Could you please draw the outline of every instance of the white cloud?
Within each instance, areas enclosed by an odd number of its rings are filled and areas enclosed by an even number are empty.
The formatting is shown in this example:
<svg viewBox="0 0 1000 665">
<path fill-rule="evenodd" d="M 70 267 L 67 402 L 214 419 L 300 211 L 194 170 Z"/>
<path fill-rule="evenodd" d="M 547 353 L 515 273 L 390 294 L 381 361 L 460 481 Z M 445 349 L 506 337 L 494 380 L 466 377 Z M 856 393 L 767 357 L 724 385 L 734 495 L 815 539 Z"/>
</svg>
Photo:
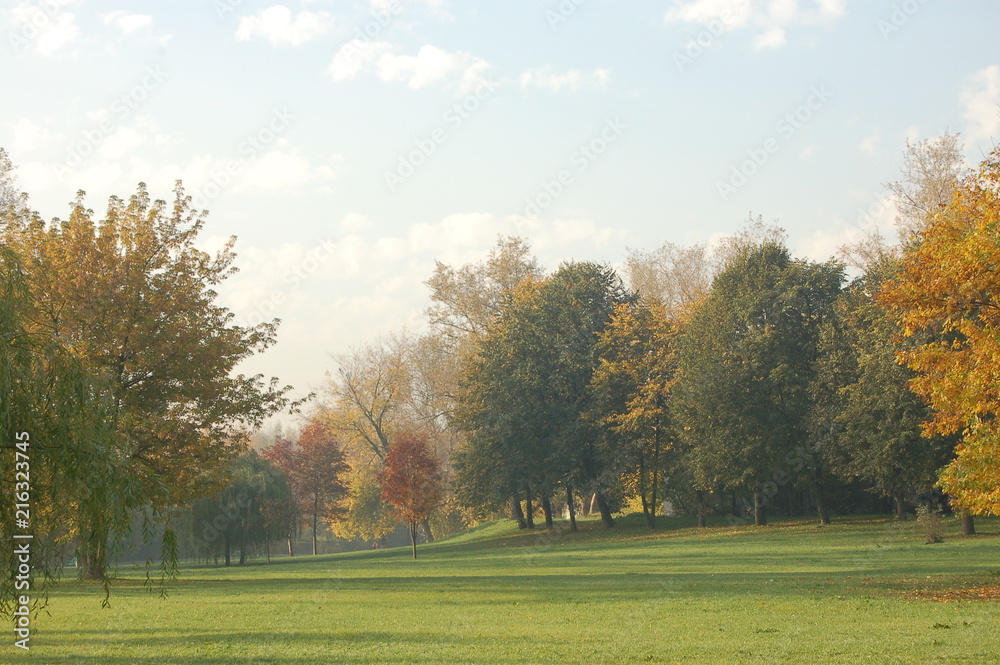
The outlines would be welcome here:
<svg viewBox="0 0 1000 665">
<path fill-rule="evenodd" d="M 415 55 L 400 54 L 393 45 L 383 42 L 368 42 L 355 38 L 338 50 L 326 71 L 333 81 L 343 81 L 371 71 L 382 81 L 401 83 L 414 90 L 440 84 L 452 88 L 460 95 L 470 93 L 486 80 L 491 65 L 483 59 L 462 51 L 449 52 L 430 44 L 422 46 Z"/>
<path fill-rule="evenodd" d="M 458 78 L 460 82 L 460 91 L 465 91 L 475 87 L 482 78 L 489 66 L 485 61 L 465 52 L 449 52 L 432 45 L 428 44 L 421 47 L 416 55 L 399 55 L 388 53 L 379 58 L 376 67 L 376 75 L 385 82 L 402 82 L 408 87 L 415 90 L 450 79 Z"/>
<path fill-rule="evenodd" d="M 80 31 L 75 22 L 75 14 L 63 10 L 64 3 L 47 3 L 43 6 L 33 2 L 23 2 L 9 11 L 9 23 L 11 30 L 6 37 L 15 50 L 31 50 L 43 56 L 53 57 L 59 54 L 79 39 Z"/>
<path fill-rule="evenodd" d="M 278 4 L 270 7 L 253 16 L 243 17 L 236 33 L 237 41 L 249 41 L 255 38 L 263 38 L 273 46 L 291 47 L 300 45 L 328 33 L 331 20 L 329 13 L 303 11 L 294 16 L 286 6 Z"/>
<path fill-rule="evenodd" d="M 57 131 L 51 131 L 46 127 L 37 124 L 28 118 L 22 118 L 11 124 L 14 136 L 11 148 L 17 153 L 26 153 L 41 149 L 54 142 L 64 140 L 65 136 Z"/>
<path fill-rule="evenodd" d="M 905 129 L 901 137 L 906 141 L 913 143 L 919 140 L 920 136 L 920 129 L 918 125 L 911 125 Z"/>
<path fill-rule="evenodd" d="M 364 230 L 370 226 L 370 222 L 367 216 L 354 212 L 350 212 L 338 223 L 342 231 L 349 233 L 355 233 Z"/>
<path fill-rule="evenodd" d="M 1000 65 L 991 65 L 979 71 L 969 78 L 968 84 L 961 93 L 961 101 L 965 108 L 963 116 L 968 122 L 967 133 L 972 140 L 1000 140 Z"/>
<path fill-rule="evenodd" d="M 112 25 L 116 27 L 125 35 L 129 34 L 138 30 L 151 27 L 153 20 L 152 16 L 148 15 L 130 13 L 122 10 L 118 10 L 104 15 L 103 20 L 106 25 Z"/>
<path fill-rule="evenodd" d="M 744 29 L 752 29 L 756 31 L 753 41 L 753 48 L 757 51 L 784 46 L 787 42 L 787 29 L 801 25 L 822 25 L 831 23 L 844 16 L 846 0 L 816 0 L 812 7 L 803 10 L 798 0 L 770 0 L 766 2 L 759 0 L 675 0 L 674 6 L 667 10 L 664 19 L 665 24 L 685 23 L 694 24 L 716 31 L 734 31 Z"/>
<path fill-rule="evenodd" d="M 786 33 L 783 28 L 775 26 L 762 33 L 758 34 L 754 40 L 754 50 L 758 51 L 769 48 L 778 48 L 786 44 Z"/>
<path fill-rule="evenodd" d="M 866 154 L 873 155 L 877 151 L 879 139 L 878 131 L 876 132 L 861 141 L 858 147 L 860 151 Z"/>
<path fill-rule="evenodd" d="M 561 73 L 553 72 L 551 66 L 546 66 L 523 72 L 518 80 L 522 88 L 536 87 L 548 89 L 554 92 L 558 92 L 563 89 L 571 91 L 577 91 L 585 89 L 605 90 L 610 80 L 611 68 L 600 68 L 590 74 L 586 74 L 576 69 Z"/>
<path fill-rule="evenodd" d="M 314 165 L 306 158 L 288 150 L 276 149 L 264 154 L 246 166 L 239 180 L 240 191 L 278 190 L 286 192 L 300 190 L 305 187 L 328 182 L 336 179 L 340 169 L 332 163 Z"/>
<path fill-rule="evenodd" d="M 391 50 L 391 45 L 384 42 L 369 42 L 359 39 L 353 39 L 339 49 L 328 67 L 327 72 L 334 82 L 350 79 L 367 70 L 383 55 Z"/>
</svg>

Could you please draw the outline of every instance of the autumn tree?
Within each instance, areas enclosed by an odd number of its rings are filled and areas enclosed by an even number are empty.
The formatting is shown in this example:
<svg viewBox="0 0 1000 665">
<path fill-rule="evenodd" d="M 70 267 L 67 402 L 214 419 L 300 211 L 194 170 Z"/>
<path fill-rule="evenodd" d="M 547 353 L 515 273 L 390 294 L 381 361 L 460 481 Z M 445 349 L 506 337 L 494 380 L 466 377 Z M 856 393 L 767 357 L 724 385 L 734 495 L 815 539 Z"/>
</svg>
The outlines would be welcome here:
<svg viewBox="0 0 1000 665">
<path fill-rule="evenodd" d="M 901 178 L 885 185 L 891 193 L 897 209 L 897 229 L 901 240 L 906 245 L 918 240 L 921 233 L 938 213 L 951 202 L 953 191 L 969 171 L 962 153 L 963 147 L 958 133 L 945 132 L 940 136 L 915 142 L 907 141 L 904 151 Z"/>
<path fill-rule="evenodd" d="M 624 274 L 631 289 L 646 301 L 658 301 L 667 314 L 671 316 L 705 296 L 710 289 L 712 280 L 718 269 L 717 261 L 704 243 L 685 247 L 667 242 L 654 251 L 630 250 L 626 261 Z"/>
<path fill-rule="evenodd" d="M 237 364 L 274 344 L 278 321 L 248 327 L 232 325 L 232 313 L 217 303 L 216 288 L 235 270 L 234 237 L 214 257 L 195 247 L 206 216 L 190 208 L 190 200 L 178 182 L 172 204 L 151 200 L 143 183 L 127 201 L 112 196 L 103 219 L 95 220 L 80 191 L 67 220 L 48 224 L 24 212 L 4 228 L 5 238 L 23 258 L 32 305 L 27 317 L 30 332 L 68 344 L 85 369 L 102 378 L 112 410 L 109 417 L 114 433 L 101 443 L 125 461 L 141 487 L 142 500 L 162 517 L 166 507 L 185 503 L 222 479 L 224 470 L 244 447 L 247 431 L 256 428 L 268 416 L 291 405 L 287 395 L 290 387 L 233 372 Z M 79 525 L 81 554 L 88 576 L 103 578 L 108 562 L 108 541 L 112 534 L 105 515 L 96 515 Z"/>
<path fill-rule="evenodd" d="M 262 451 L 262 456 L 283 472 L 289 480 L 291 491 L 304 524 L 310 527 L 312 535 L 312 554 L 318 554 L 318 530 L 321 522 L 334 523 L 342 517 L 343 513 L 340 503 L 349 492 L 344 479 L 349 470 L 344 451 L 331 426 L 323 418 L 313 417 L 302 430 L 296 442 L 280 436 L 272 446 Z M 286 533 L 289 555 L 293 557 L 292 538 L 296 529 L 291 528 Z"/>
<path fill-rule="evenodd" d="M 309 520 L 312 533 L 312 554 L 317 555 L 317 538 L 320 521 L 331 522 L 336 520 L 343 514 L 338 504 L 348 491 L 342 477 L 348 469 L 341 446 L 327 423 L 314 420 L 304 427 L 297 443 L 293 459 L 291 475 L 302 515 Z"/>
<path fill-rule="evenodd" d="M 1000 149 L 995 148 L 974 173 L 964 179 L 949 201 L 920 233 L 917 247 L 904 258 L 902 271 L 887 284 L 880 299 L 901 323 L 905 336 L 929 335 L 930 340 L 898 355 L 917 374 L 910 387 L 928 400 L 934 412 L 924 425 L 925 435 L 961 435 L 955 458 L 944 471 L 940 482 L 958 507 L 980 514 L 1000 514 L 1000 422 L 997 418 L 1000 389 L 1000 299 L 996 271 L 1000 258 L 997 230 L 1000 219 Z"/>
<path fill-rule="evenodd" d="M 413 558 L 417 558 L 417 526 L 421 521 L 426 520 L 440 501 L 443 488 L 440 464 L 428 447 L 427 438 L 423 433 L 403 432 L 398 435 L 389 450 L 384 467 L 378 475 L 382 490 L 382 498 L 393 506 L 400 518 L 407 524 L 411 539 Z"/>
<path fill-rule="evenodd" d="M 410 379 L 407 358 L 411 341 L 410 336 L 405 333 L 383 337 L 350 352 L 337 357 L 337 369 L 328 376 L 323 417 L 345 440 L 347 444 L 363 450 L 365 456 L 376 458 L 383 463 L 390 447 L 391 436 L 410 423 L 409 404 Z"/>
<path fill-rule="evenodd" d="M 597 348 L 598 364 L 591 379 L 591 390 L 594 395 L 594 405 L 588 415 L 605 427 L 604 434 L 625 462 L 624 474 L 633 492 L 639 496 L 645 520 L 650 528 L 654 528 L 657 507 L 662 498 L 661 486 L 673 440 L 668 409 L 671 390 L 676 378 L 676 328 L 667 317 L 666 308 L 657 298 L 616 304 L 611 320 L 600 334 Z"/>
</svg>

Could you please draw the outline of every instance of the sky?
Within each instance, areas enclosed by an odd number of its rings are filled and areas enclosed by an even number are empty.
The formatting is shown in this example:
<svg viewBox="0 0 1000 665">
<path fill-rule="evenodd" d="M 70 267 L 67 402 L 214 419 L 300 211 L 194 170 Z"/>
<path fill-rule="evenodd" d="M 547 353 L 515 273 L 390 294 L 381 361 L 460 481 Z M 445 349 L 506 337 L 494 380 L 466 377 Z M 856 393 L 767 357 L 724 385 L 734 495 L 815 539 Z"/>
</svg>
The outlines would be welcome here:
<svg viewBox="0 0 1000 665">
<path fill-rule="evenodd" d="M 296 396 L 320 389 L 337 356 L 386 333 L 425 330 L 426 285 L 437 259 L 454 266 L 483 259 L 501 234 L 524 236 L 550 271 L 567 259 L 622 263 L 630 250 L 716 240 L 739 229 L 751 213 L 786 228 L 793 254 L 822 261 L 871 228 L 891 234 L 894 211 L 883 184 L 898 178 L 905 143 L 960 131 L 970 165 L 978 163 L 1000 139 L 1000 4 L 994 0 L 679 0 L 672 2 L 565 0 L 463 2 L 444 0 L 264 0 L 136 1 L 44 0 L 0 3 L 0 142 L 17 166 L 18 183 L 44 218 L 65 217 L 78 189 L 98 214 L 112 195 L 127 197 L 144 181 L 153 197 L 171 201 L 176 180 L 209 215 L 198 245 L 213 252 L 235 234 L 238 273 L 219 289 L 220 299 L 244 325 L 279 317 L 278 345 L 240 367 L 294 385 Z"/>
</svg>

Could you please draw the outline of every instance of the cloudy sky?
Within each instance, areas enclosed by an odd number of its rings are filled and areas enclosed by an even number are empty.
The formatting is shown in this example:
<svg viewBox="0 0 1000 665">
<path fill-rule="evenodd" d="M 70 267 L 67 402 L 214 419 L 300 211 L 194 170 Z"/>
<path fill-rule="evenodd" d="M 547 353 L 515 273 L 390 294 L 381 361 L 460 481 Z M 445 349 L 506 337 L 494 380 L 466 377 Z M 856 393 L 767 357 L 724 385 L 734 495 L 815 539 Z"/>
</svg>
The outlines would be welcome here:
<svg viewBox="0 0 1000 665">
<path fill-rule="evenodd" d="M 319 387 L 333 355 L 404 325 L 420 331 L 434 259 L 457 264 L 481 259 L 502 233 L 526 236 L 549 269 L 568 259 L 620 262 L 629 249 L 708 240 L 735 231 L 751 212 L 786 227 L 795 253 L 821 260 L 868 226 L 892 226 L 882 184 L 896 177 L 905 140 L 932 137 L 946 130 L 961 131 L 972 164 L 1000 139 L 1000 4 L 993 0 L 695 0 L 664 2 L 565 0 L 466 2 L 443 0 L 324 1 L 193 0 L 124 2 L 93 0 L 0 2 L 4 44 L 0 45 L 0 142 L 18 166 L 19 183 L 45 218 L 64 216 L 77 190 L 86 190 L 90 207 L 100 212 L 110 194 L 126 196 L 143 180 L 156 198 L 169 198 L 177 178 L 210 215 L 202 243 L 209 250 L 236 234 L 239 272 L 221 294 L 241 322 L 281 317 L 280 344 L 244 369 L 278 376 L 303 392 Z"/>
</svg>

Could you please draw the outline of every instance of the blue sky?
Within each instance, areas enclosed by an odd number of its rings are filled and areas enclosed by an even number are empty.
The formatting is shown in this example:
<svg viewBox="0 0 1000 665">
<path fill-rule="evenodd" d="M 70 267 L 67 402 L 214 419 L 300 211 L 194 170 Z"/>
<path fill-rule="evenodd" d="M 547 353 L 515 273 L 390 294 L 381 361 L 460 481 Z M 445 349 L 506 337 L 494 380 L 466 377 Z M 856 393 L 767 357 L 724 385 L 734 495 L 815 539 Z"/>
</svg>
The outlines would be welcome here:
<svg viewBox="0 0 1000 665">
<path fill-rule="evenodd" d="M 236 234 L 239 272 L 221 294 L 243 323 L 278 315 L 283 321 L 278 345 L 244 369 L 278 376 L 304 393 L 320 386 L 334 354 L 405 325 L 420 332 L 433 260 L 460 263 L 482 259 L 500 233 L 527 236 L 547 268 L 567 259 L 621 262 L 630 248 L 712 240 L 737 229 L 750 212 L 785 226 L 795 253 L 821 260 L 868 227 L 891 231 L 893 213 L 882 184 L 897 177 L 905 140 L 932 137 L 947 129 L 961 132 L 972 164 L 1000 138 L 1000 4 L 994 1 L 694 0 L 672 2 L 372 0 L 367 2 L 213 0 L 165 2 L 45 1 L 0 3 L 4 43 L 0 47 L 0 143 L 19 166 L 20 184 L 44 217 L 64 216 L 77 189 L 87 190 L 89 206 L 100 212 L 110 194 L 126 196 L 143 180 L 156 198 L 169 198 L 176 178 L 211 212 L 202 243 L 209 250 Z"/>
</svg>

